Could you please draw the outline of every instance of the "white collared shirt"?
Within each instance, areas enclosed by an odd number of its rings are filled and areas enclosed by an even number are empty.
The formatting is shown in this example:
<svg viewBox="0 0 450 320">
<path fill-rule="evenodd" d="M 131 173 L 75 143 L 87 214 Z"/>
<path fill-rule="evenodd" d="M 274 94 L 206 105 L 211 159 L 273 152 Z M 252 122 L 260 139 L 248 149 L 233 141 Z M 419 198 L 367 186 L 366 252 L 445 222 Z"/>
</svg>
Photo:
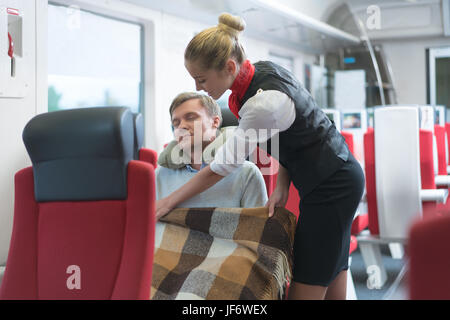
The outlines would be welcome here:
<svg viewBox="0 0 450 320">
<path fill-rule="evenodd" d="M 214 159 L 210 165 L 211 170 L 217 174 L 225 176 L 231 173 L 242 165 L 250 154 L 256 149 L 258 143 L 264 143 L 278 133 L 286 130 L 294 123 L 296 114 L 294 102 L 289 96 L 282 92 L 275 90 L 270 90 L 264 91 L 260 89 L 253 97 L 249 98 L 239 111 L 240 120 L 239 125 L 233 134 L 217 152 Z"/>
</svg>

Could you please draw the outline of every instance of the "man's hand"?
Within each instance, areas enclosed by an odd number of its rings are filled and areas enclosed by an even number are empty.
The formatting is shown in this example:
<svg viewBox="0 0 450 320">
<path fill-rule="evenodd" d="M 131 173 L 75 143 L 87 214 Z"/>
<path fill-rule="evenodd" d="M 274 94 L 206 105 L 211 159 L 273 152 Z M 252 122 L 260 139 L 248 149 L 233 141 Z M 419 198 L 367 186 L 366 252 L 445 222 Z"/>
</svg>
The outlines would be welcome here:
<svg viewBox="0 0 450 320">
<path fill-rule="evenodd" d="M 156 201 L 156 221 L 157 221 L 162 217 L 168 213 L 173 209 L 173 207 L 170 202 L 169 197 L 167 197 Z"/>
</svg>

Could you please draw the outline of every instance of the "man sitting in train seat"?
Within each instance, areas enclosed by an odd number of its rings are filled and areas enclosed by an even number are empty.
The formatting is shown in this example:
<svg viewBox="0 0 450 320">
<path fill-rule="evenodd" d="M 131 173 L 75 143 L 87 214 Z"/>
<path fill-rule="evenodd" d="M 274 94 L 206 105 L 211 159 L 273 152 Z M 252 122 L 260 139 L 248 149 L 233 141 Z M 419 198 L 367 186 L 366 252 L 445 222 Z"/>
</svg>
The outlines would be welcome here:
<svg viewBox="0 0 450 320">
<path fill-rule="evenodd" d="M 221 180 L 216 185 L 185 202 L 157 221 L 155 228 L 155 240 L 151 295 L 152 300 L 194 300 L 280 299 L 283 295 L 286 283 L 292 272 L 292 241 L 295 230 L 295 216 L 283 208 L 278 208 L 275 215 L 269 219 L 268 208 L 264 208 L 267 201 L 267 192 L 262 174 L 254 163 L 246 161 L 243 165 Z M 212 162 L 217 151 L 234 132 L 235 127 L 218 129 L 222 121 L 222 116 L 219 106 L 212 98 L 196 93 L 182 93 L 175 98 L 170 107 L 170 113 L 175 138 L 158 157 L 158 168 L 156 172 L 156 199 L 164 198 L 181 187 L 203 167 Z"/>
<path fill-rule="evenodd" d="M 168 144 L 157 160 L 159 165 L 156 171 L 156 199 L 158 200 L 168 196 L 186 183 L 202 168 L 214 160 L 214 155 L 220 146 L 224 144 L 226 137 L 230 135 L 234 128 L 223 128 L 219 130 L 222 120 L 221 110 L 217 103 L 210 97 L 202 94 L 186 92 L 178 95 L 173 101 L 170 107 L 171 120 L 174 131 L 175 140 Z M 178 207 L 183 208 L 204 207 L 240 208 L 264 207 L 268 199 L 265 184 L 262 174 L 254 163 L 247 161 L 240 168 L 224 178 L 214 186 L 195 197 L 181 203 Z"/>
</svg>

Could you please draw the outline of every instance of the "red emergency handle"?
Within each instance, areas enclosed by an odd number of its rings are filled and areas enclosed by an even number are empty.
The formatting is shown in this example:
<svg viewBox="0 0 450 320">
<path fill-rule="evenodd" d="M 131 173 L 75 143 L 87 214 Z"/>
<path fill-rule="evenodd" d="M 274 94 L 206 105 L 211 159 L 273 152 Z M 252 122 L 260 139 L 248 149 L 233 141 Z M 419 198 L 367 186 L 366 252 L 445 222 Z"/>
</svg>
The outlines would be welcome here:
<svg viewBox="0 0 450 320">
<path fill-rule="evenodd" d="M 14 50 L 14 43 L 12 38 L 10 34 L 11 33 L 8 33 L 9 47 L 8 51 L 8 55 L 11 59 L 13 58 Z"/>
</svg>

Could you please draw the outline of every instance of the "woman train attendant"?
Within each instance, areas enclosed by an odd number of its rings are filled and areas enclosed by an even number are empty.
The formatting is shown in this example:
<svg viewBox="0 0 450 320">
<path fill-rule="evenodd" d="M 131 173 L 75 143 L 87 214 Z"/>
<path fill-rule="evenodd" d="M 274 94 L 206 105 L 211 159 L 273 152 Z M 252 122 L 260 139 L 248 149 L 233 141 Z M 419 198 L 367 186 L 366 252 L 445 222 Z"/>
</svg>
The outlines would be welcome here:
<svg viewBox="0 0 450 320">
<path fill-rule="evenodd" d="M 219 18 L 219 24 L 196 35 L 190 42 L 185 52 L 185 66 L 195 81 L 197 90 L 204 90 L 214 99 L 220 98 L 226 90 L 231 89 L 229 108 L 239 120 L 239 126 L 233 135 L 217 153 L 212 163 L 204 168 L 183 186 L 156 204 L 157 218 L 161 217 L 182 202 L 207 189 L 241 165 L 256 146 L 256 142 L 278 143 L 278 151 L 271 155 L 278 158 L 280 165 L 276 187 L 266 204 L 269 208 L 269 215 L 273 214 L 274 206 L 286 206 L 291 180 L 296 187 L 301 198 L 300 205 L 301 216 L 297 225 L 294 244 L 294 260 L 293 281 L 289 290 L 289 299 L 345 299 L 351 224 L 364 189 L 364 177 L 361 167 L 349 151 L 344 139 L 300 82 L 290 72 L 271 62 L 263 61 L 252 64 L 247 59 L 243 48 L 239 41 L 239 34 L 246 27 L 243 19 L 224 13 Z M 236 152 L 234 146 L 243 141 L 250 147 L 244 152 Z M 250 128 L 260 132 L 264 128 L 267 134 L 251 135 L 245 134 Z M 275 150 L 273 145 L 268 151 Z M 221 161 L 229 158 L 233 161 Z"/>
</svg>

